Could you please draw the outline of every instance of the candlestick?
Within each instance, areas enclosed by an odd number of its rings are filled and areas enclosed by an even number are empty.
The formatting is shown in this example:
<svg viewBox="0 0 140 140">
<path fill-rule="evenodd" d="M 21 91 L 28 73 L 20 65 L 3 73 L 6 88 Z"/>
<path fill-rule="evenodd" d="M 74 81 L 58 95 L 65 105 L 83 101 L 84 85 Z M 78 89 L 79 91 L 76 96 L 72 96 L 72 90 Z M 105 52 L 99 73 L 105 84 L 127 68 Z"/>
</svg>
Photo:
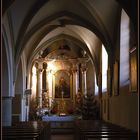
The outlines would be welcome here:
<svg viewBox="0 0 140 140">
<path fill-rule="evenodd" d="M 62 98 L 63 100 L 63 96 L 64 92 L 62 90 Z"/>
</svg>

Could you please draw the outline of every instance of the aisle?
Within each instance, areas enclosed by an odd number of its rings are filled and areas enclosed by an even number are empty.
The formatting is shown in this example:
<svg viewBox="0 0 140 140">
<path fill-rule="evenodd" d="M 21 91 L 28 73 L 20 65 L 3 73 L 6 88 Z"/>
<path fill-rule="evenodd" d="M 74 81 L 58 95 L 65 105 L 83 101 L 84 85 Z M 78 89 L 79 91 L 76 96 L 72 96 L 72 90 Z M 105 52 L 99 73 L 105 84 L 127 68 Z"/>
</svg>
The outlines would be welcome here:
<svg viewBox="0 0 140 140">
<path fill-rule="evenodd" d="M 67 135 L 69 134 L 65 135 L 61 135 L 60 134 L 56 135 L 51 135 L 51 140 L 74 140 L 74 136 L 72 135 Z"/>
</svg>

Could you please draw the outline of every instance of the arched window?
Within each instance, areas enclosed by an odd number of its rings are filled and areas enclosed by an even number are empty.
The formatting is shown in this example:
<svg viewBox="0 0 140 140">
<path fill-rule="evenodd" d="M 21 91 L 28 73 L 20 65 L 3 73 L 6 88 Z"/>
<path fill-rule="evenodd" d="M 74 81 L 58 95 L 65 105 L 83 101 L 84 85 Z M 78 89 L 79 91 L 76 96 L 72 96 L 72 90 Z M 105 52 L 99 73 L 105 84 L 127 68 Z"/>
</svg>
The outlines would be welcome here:
<svg viewBox="0 0 140 140">
<path fill-rule="evenodd" d="M 128 15 L 126 14 L 124 10 L 122 10 L 121 19 L 120 34 L 120 86 L 123 86 L 129 84 L 129 51 L 130 41 L 129 43 L 130 39 L 130 23 Z"/>
<path fill-rule="evenodd" d="M 102 44 L 102 92 L 106 92 L 107 90 L 107 75 L 108 61 L 108 55 L 106 51 L 104 46 Z"/>
</svg>

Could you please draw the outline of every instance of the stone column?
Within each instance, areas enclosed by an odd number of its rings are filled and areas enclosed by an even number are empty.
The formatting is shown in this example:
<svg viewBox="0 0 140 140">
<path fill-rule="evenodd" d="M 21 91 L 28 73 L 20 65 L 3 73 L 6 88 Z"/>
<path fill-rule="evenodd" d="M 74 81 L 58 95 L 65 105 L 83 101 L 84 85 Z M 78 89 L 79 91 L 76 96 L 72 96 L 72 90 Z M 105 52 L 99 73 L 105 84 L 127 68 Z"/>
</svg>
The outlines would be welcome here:
<svg viewBox="0 0 140 140">
<path fill-rule="evenodd" d="M 41 109 L 42 107 L 42 74 L 43 70 L 42 63 L 38 63 L 38 104 Z"/>
<path fill-rule="evenodd" d="M 25 121 L 26 119 L 26 98 L 24 97 L 22 97 L 21 102 L 21 112 L 20 121 Z"/>
<path fill-rule="evenodd" d="M 28 121 L 29 119 L 29 104 L 31 96 L 32 91 L 30 90 L 32 89 L 26 89 L 24 95 L 25 93 L 25 115 L 26 113 L 25 117 L 25 121 Z"/>
<path fill-rule="evenodd" d="M 73 78 L 73 94 L 77 94 L 79 86 L 78 83 L 78 69 L 76 65 L 75 65 L 72 70 Z"/>
<path fill-rule="evenodd" d="M 46 69 L 46 88 L 48 93 L 49 99 L 49 108 L 51 105 L 51 103 L 53 91 L 53 71 L 51 70 Z"/>
<path fill-rule="evenodd" d="M 48 76 L 49 72 L 47 68 L 46 69 L 46 90 L 49 91 L 48 80 L 49 82 Z"/>
<path fill-rule="evenodd" d="M 78 77 L 77 74 L 77 69 L 75 68 L 72 69 L 73 79 L 73 93 L 74 103 L 75 105 L 75 95 L 76 95 L 78 91 L 77 78 Z"/>
<path fill-rule="evenodd" d="M 54 71 L 50 70 L 48 72 L 48 86 L 49 100 L 49 106 L 51 106 L 51 102 L 53 91 L 53 72 Z"/>
<path fill-rule="evenodd" d="M 82 79 L 82 94 L 85 95 L 87 94 L 87 86 L 86 75 L 87 69 L 85 64 L 83 64 L 81 65 Z"/>
<path fill-rule="evenodd" d="M 75 103 L 75 97 L 78 91 L 79 85 L 78 77 L 79 79 L 78 72 L 78 68 L 79 60 L 77 59 L 72 59 L 68 60 L 70 61 L 72 65 L 72 70 L 71 68 L 72 74 L 72 86 L 73 100 L 74 105 Z"/>
<path fill-rule="evenodd" d="M 12 97 L 2 97 L 2 126 L 11 126 L 12 122 Z"/>
<path fill-rule="evenodd" d="M 31 84 L 32 94 L 31 98 L 36 98 L 37 94 L 37 81 L 38 83 L 37 79 L 37 76 L 38 72 L 37 74 L 38 70 L 38 67 L 37 62 L 32 68 L 32 73 L 31 80 Z M 30 88 L 30 87 L 29 86 L 29 88 Z"/>
<path fill-rule="evenodd" d="M 79 88 L 80 90 L 79 79 L 79 65 L 77 65 L 77 73 L 76 77 L 77 81 L 77 91 L 76 89 L 77 93 L 76 93 L 77 95 Z"/>
</svg>

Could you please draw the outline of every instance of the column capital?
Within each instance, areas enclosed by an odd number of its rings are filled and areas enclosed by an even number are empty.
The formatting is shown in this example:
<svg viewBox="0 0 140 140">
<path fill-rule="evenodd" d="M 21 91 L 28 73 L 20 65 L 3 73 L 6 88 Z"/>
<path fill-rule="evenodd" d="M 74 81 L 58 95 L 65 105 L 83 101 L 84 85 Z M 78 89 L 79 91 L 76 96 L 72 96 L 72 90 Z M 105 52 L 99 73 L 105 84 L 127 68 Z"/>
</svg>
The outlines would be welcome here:
<svg viewBox="0 0 140 140">
<path fill-rule="evenodd" d="M 74 64 L 79 63 L 77 59 L 71 59 L 73 58 L 69 59 L 69 61 L 72 63 L 76 63 Z"/>
<path fill-rule="evenodd" d="M 73 65 L 72 70 L 71 68 L 72 73 L 76 73 L 78 70 L 78 69 L 77 65 Z"/>
<path fill-rule="evenodd" d="M 78 64 L 80 63 L 75 62 L 77 63 L 73 63 L 72 66 L 71 70 L 73 72 L 71 73 L 76 73 L 78 70 Z"/>
<path fill-rule="evenodd" d="M 41 73 L 45 70 L 44 69 L 40 69 L 42 68 L 36 70 L 40 73 Z"/>
<path fill-rule="evenodd" d="M 81 70 L 82 73 L 87 72 L 88 68 L 84 67 L 82 67 Z"/>
<path fill-rule="evenodd" d="M 41 69 L 39 68 L 43 69 L 43 61 L 37 60 L 35 60 L 34 64 L 37 69 Z"/>
<path fill-rule="evenodd" d="M 31 95 L 32 91 L 31 89 L 26 89 L 24 92 L 25 96 Z"/>
<path fill-rule="evenodd" d="M 90 59 L 86 57 L 87 58 L 78 58 L 78 61 L 82 64 L 86 64 Z"/>
<path fill-rule="evenodd" d="M 78 70 L 76 69 L 72 69 L 72 73 L 77 73 Z"/>
</svg>

